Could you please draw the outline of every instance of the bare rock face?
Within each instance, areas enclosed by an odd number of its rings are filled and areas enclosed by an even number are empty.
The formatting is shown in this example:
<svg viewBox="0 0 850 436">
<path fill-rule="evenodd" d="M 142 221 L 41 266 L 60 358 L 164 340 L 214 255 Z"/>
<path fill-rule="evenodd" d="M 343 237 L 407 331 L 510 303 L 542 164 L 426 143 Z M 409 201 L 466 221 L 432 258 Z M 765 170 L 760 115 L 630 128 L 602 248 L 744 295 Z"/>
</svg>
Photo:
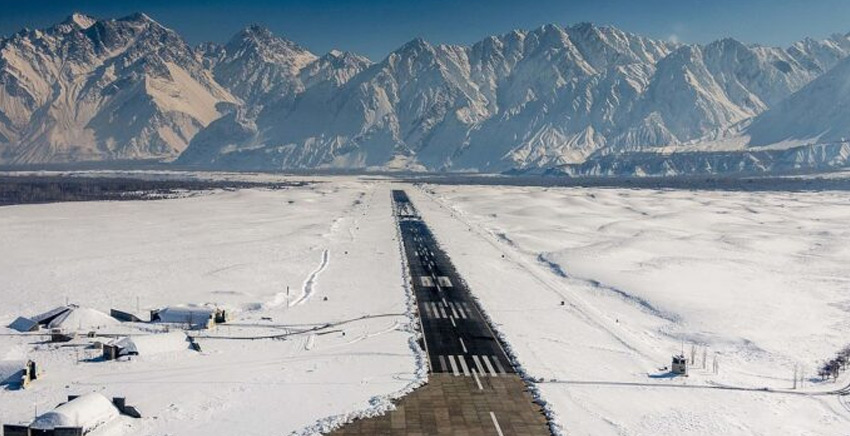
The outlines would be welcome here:
<svg viewBox="0 0 850 436">
<path fill-rule="evenodd" d="M 175 159 L 186 147 L 195 134 L 221 115 L 216 107 L 217 103 L 235 101 L 234 97 L 214 80 L 211 73 L 196 59 L 192 51 L 176 33 L 163 27 L 142 13 L 115 20 L 99 20 L 76 14 L 64 22 L 45 30 L 23 31 L 0 43 L 0 151 L 3 162 L 19 164 L 100 160 L 151 159 Z"/>
</svg>

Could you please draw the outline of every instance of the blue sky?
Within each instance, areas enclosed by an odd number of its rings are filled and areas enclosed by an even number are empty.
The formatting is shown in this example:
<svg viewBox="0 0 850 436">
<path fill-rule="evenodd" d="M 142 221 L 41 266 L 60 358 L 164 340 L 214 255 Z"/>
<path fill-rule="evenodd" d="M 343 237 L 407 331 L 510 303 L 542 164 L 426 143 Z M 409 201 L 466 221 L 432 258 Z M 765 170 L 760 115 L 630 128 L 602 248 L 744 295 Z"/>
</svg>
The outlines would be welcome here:
<svg viewBox="0 0 850 436">
<path fill-rule="evenodd" d="M 192 44 L 208 41 L 224 42 L 245 25 L 258 23 L 319 53 L 335 48 L 354 51 L 378 60 L 405 42 L 418 36 L 432 42 L 469 44 L 488 35 L 503 33 L 515 28 L 532 28 L 548 23 L 567 25 L 584 21 L 613 25 L 629 31 L 657 38 L 675 38 L 684 42 L 705 42 L 728 36 L 744 41 L 783 46 L 807 36 L 822 38 L 835 32 L 850 33 L 850 0 L 544 0 L 540 1 L 472 0 L 375 0 L 264 0 L 260 1 L 188 0 L 0 0 L 0 34 L 8 35 L 24 27 L 35 28 L 46 27 L 77 11 L 100 17 L 118 17 L 139 11 L 178 31 Z"/>
</svg>

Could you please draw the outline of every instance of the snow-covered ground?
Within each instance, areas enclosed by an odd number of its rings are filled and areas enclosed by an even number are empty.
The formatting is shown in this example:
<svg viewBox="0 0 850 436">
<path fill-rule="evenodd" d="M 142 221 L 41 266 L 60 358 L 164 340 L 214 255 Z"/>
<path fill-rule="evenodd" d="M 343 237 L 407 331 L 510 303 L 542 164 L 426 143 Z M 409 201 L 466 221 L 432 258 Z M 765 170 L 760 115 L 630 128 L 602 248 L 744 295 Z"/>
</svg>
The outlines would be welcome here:
<svg viewBox="0 0 850 436">
<path fill-rule="evenodd" d="M 31 420 L 35 406 L 42 413 L 65 399 L 66 395 L 100 391 L 108 396 L 123 396 L 143 414 L 144 420 L 123 419 L 101 434 L 177 435 L 224 434 L 256 435 L 285 434 L 352 415 L 377 411 L 388 404 L 383 398 L 411 388 L 423 380 L 409 325 L 407 294 L 387 185 L 339 178 L 332 182 L 278 190 L 251 189 L 182 199 L 138 202 L 93 202 L 0 207 L 0 324 L 6 325 L 19 315 L 30 316 L 69 302 L 108 313 L 110 308 L 142 312 L 167 305 L 214 303 L 236 313 L 233 322 L 201 335 L 234 336 L 278 335 L 323 324 L 353 320 L 318 333 L 255 341 L 200 338 L 201 353 L 186 350 L 138 356 L 130 361 L 97 362 L 98 350 L 40 344 L 43 338 L 4 335 L 12 331 L 0 327 L 0 359 L 28 357 L 40 363 L 44 376 L 25 390 L 0 390 L 0 423 Z M 107 325 L 100 333 L 127 329 Z M 80 338 L 70 345 L 90 342 Z"/>
<path fill-rule="evenodd" d="M 466 186 L 427 186 L 422 190 L 410 190 L 414 201 L 530 377 L 543 380 L 537 387 L 566 434 L 789 434 L 846 434 L 850 429 L 850 410 L 835 396 L 806 396 L 775 392 L 718 390 L 712 387 L 724 385 L 756 389 L 791 390 L 794 365 L 799 364 L 807 375 L 802 391 L 822 392 L 846 385 L 847 381 L 814 383 L 816 365 L 850 342 L 850 273 L 850 206 L 845 192 L 801 193 L 750 193 L 561 188 L 557 189 Z M 664 377 L 671 355 L 684 349 L 689 358 L 694 343 L 696 364 L 688 378 Z M 707 364 L 702 368 L 704 348 Z"/>
<path fill-rule="evenodd" d="M 796 392 L 822 393 L 848 384 L 813 381 L 816 364 L 850 342 L 850 274 L 850 205 L 844 192 L 818 193 L 671 191 L 615 189 L 394 185 L 379 178 L 311 177 L 315 184 L 278 190 L 251 189 L 160 201 L 67 203 L 0 207 L 0 325 L 70 302 L 105 312 L 112 308 L 134 311 L 183 304 L 217 304 L 236 313 L 234 322 L 200 334 L 201 351 L 168 351 L 117 362 L 97 362 L 97 350 L 39 344 L 42 338 L 0 335 L 0 359 L 32 358 L 42 365 L 45 376 L 23 391 L 0 390 L 0 422 L 25 421 L 62 401 L 66 395 L 93 392 L 125 397 L 146 416 L 141 421 L 124 418 L 98 433 L 158 435 L 308 433 L 358 414 L 376 413 L 387 407 L 386 396 L 398 395 L 421 383 L 425 376 L 409 325 L 406 281 L 390 204 L 390 188 L 404 187 L 505 339 L 525 374 L 539 380 L 537 390 L 565 434 L 790 434 L 845 435 L 850 427 L 850 408 L 833 395 L 789 395 L 795 364 L 805 369 L 805 386 Z M 296 180 L 272 174 L 141 172 L 131 176 L 266 181 Z M 665 377 L 662 369 L 683 346 L 689 358 L 694 343 L 697 363 L 688 378 Z M 208 338 L 288 334 L 332 322 L 318 333 L 252 341 Z M 86 309 L 68 323 L 82 325 L 100 318 Z M 128 331 L 126 326 L 103 326 L 101 333 Z M 755 390 L 719 390 L 722 385 Z"/>
</svg>

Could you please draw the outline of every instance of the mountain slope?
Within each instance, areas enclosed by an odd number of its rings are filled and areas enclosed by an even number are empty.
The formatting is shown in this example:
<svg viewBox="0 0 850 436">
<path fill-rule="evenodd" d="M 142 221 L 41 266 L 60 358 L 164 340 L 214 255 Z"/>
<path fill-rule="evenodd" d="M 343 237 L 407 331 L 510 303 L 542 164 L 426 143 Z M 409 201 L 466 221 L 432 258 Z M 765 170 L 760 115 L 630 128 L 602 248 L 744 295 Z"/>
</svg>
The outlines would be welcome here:
<svg viewBox="0 0 850 436">
<path fill-rule="evenodd" d="M 430 44 L 420 38 L 407 43 L 378 64 L 364 69 L 333 88 L 303 90 L 295 99 L 262 108 L 255 116 L 234 117 L 228 128 L 211 135 L 200 135 L 180 161 L 187 164 L 270 169 L 293 167 L 403 167 L 436 170 L 502 171 L 552 167 L 583 162 L 594 157 L 689 142 L 719 133 L 772 107 L 808 83 L 850 53 L 850 39 L 839 35 L 822 42 L 807 40 L 786 49 L 745 45 L 729 38 L 703 46 L 674 44 L 641 37 L 612 28 L 584 23 L 564 28 L 554 25 L 489 37 L 469 47 Z"/>
<path fill-rule="evenodd" d="M 434 45 L 417 37 L 376 63 L 355 54 L 335 50 L 320 56 L 259 26 L 248 26 L 222 45 L 208 43 L 191 50 L 179 36 L 141 13 L 115 20 L 97 20 L 78 14 L 48 29 L 21 32 L 0 41 L 0 164 L 140 159 L 177 160 L 180 164 L 208 168 L 241 169 L 324 168 L 402 168 L 441 171 L 535 171 L 603 162 L 608 165 L 619 156 L 639 156 L 635 161 L 673 150 L 693 152 L 743 151 L 747 137 L 754 146 L 793 141 L 841 141 L 848 133 L 844 121 L 850 37 L 836 34 L 823 41 L 805 39 L 786 49 L 743 44 L 730 38 L 703 45 L 685 45 L 650 39 L 611 27 L 582 23 L 567 27 L 549 25 L 492 36 L 470 46 Z M 687 156 L 676 165 L 688 169 Z"/>
<path fill-rule="evenodd" d="M 743 133 L 750 137 L 749 145 L 754 146 L 766 145 L 785 142 L 792 143 L 813 143 L 846 142 L 850 136 L 850 58 L 848 58 L 794 94 L 766 112 L 756 117 Z"/>
<path fill-rule="evenodd" d="M 216 106 L 234 99 L 193 56 L 192 51 L 176 33 L 163 27 L 142 13 L 115 20 L 96 20 L 76 13 L 66 21 L 48 29 L 21 32 L 0 43 L 0 157 L 6 162 L 17 164 L 126 159 L 171 159 L 181 153 L 196 133 L 221 115 Z"/>
</svg>

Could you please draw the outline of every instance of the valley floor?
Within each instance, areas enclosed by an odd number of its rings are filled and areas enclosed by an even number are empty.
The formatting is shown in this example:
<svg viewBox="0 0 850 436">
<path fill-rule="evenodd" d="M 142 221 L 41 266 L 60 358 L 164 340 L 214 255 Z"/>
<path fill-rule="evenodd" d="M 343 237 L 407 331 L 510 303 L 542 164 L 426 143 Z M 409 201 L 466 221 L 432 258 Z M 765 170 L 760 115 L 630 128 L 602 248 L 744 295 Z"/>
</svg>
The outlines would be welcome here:
<svg viewBox="0 0 850 436">
<path fill-rule="evenodd" d="M 199 335 L 202 352 L 186 350 L 111 362 L 97 361 L 98 351 L 76 347 L 59 347 L 0 328 L 0 360 L 30 358 L 40 362 L 45 374 L 27 390 L 0 390 L 0 423 L 24 421 L 62 401 L 68 395 L 95 391 L 125 398 L 146 416 L 140 420 L 124 419 L 99 434 L 191 435 L 216 434 L 309 434 L 330 429 L 335 423 L 387 410 L 389 401 L 423 383 L 426 377 L 412 324 L 409 296 L 390 200 L 390 189 L 405 190 L 510 348 L 509 352 L 534 384 L 558 431 L 578 435 L 842 434 L 850 427 L 850 407 L 835 395 L 818 395 L 848 384 L 817 381 L 815 365 L 848 344 L 850 325 L 847 266 L 850 260 L 850 205 L 843 193 L 732 192 L 643 189 L 409 185 L 378 179 L 330 177 L 280 190 L 248 189 L 177 199 L 137 202 L 92 202 L 0 207 L 0 325 L 70 302 L 106 312 L 111 308 L 143 311 L 167 305 L 212 303 L 233 310 L 235 321 Z M 692 345 L 697 362 L 688 378 L 667 376 L 671 355 L 683 351 L 690 358 Z M 789 394 L 795 364 L 806 374 L 803 387 Z M 285 338 L 252 341 L 213 338 L 290 334 Z"/>
<path fill-rule="evenodd" d="M 98 361 L 99 351 L 76 346 L 91 342 L 81 338 L 63 347 L 40 343 L 44 338 L 0 335 L 0 359 L 31 358 L 40 364 L 45 375 L 26 390 L 0 390 L 0 423 L 14 423 L 31 419 L 34 407 L 44 413 L 70 395 L 96 391 L 111 396 L 123 396 L 143 413 L 144 420 L 124 419 L 101 434 L 187 435 L 218 434 L 262 435 L 310 432 L 362 413 L 376 413 L 389 405 L 386 396 L 407 391 L 421 382 L 407 311 L 407 294 L 386 184 L 338 180 L 279 190 L 252 189 L 181 199 L 138 202 L 94 202 L 0 207 L 0 323 L 4 326 L 18 316 L 30 316 L 69 302 L 108 313 L 112 307 L 135 312 L 171 305 L 214 303 L 235 313 L 235 321 L 209 332 L 198 332 L 201 353 L 188 350 L 136 357 L 129 361 Z M 248 336 L 279 335 L 350 320 L 312 334 L 295 334 L 284 340 L 215 340 L 204 336 Z M 98 334 L 116 333 L 117 327 L 103 327 Z"/>
</svg>

